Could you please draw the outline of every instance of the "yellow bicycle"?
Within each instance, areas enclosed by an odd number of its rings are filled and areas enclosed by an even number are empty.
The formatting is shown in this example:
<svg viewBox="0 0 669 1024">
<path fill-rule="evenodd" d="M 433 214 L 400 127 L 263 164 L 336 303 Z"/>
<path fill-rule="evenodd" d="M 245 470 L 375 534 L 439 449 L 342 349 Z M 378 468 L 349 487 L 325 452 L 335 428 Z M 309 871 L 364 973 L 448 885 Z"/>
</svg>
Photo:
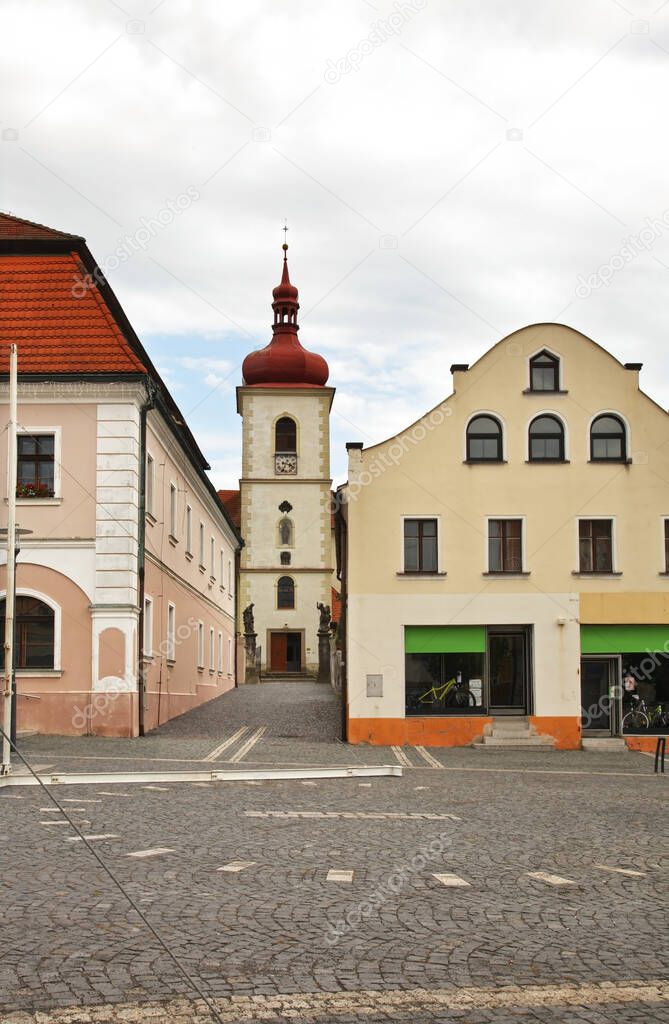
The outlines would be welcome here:
<svg viewBox="0 0 669 1024">
<path fill-rule="evenodd" d="M 414 699 L 415 706 L 440 704 L 444 706 L 463 707 L 476 707 L 476 698 L 464 682 L 460 682 L 454 677 L 439 685 L 435 685 Z"/>
</svg>

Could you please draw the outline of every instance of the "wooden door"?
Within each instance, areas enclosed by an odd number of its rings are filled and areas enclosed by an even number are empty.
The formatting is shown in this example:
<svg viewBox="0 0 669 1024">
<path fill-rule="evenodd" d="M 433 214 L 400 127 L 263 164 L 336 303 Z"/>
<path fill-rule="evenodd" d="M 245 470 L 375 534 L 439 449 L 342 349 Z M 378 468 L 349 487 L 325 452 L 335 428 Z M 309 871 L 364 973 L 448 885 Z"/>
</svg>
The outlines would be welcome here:
<svg viewBox="0 0 669 1024">
<path fill-rule="evenodd" d="M 270 637 L 270 667 L 271 671 L 286 671 L 287 667 L 287 634 L 283 633 L 272 633 Z"/>
</svg>

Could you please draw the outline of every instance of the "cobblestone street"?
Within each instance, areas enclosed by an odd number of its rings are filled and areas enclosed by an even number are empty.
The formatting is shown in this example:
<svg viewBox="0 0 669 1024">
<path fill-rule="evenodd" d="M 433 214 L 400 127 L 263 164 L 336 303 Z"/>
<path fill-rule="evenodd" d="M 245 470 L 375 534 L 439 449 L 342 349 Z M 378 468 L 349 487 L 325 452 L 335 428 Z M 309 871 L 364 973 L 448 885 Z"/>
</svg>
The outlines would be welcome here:
<svg viewBox="0 0 669 1024">
<path fill-rule="evenodd" d="M 404 777 L 328 779 L 316 781 L 177 783 L 10 788 L 0 791 L 3 909 L 0 1006 L 1 1024 L 212 1020 L 209 1011 L 49 798 L 55 797 L 218 1012 L 221 1021 L 374 1022 L 378 1021 L 549 1022 L 669 1022 L 666 933 L 667 881 L 666 778 L 654 775 L 652 759 L 640 754 L 430 749 L 431 766 L 417 748 L 404 748 Z M 229 737 L 238 736 L 215 760 L 216 767 L 279 763 L 398 764 L 392 748 L 350 748 L 335 741 L 337 707 L 329 692 L 301 683 L 303 691 L 260 688 L 223 697 L 207 722 L 206 707 L 138 741 L 33 737 L 22 745 L 31 761 L 58 770 L 127 770 L 129 764 L 169 768 L 185 762 L 199 765 Z M 299 697 L 322 702 L 310 731 L 295 702 Z M 238 761 L 231 760 L 264 723 L 267 730 Z"/>
</svg>

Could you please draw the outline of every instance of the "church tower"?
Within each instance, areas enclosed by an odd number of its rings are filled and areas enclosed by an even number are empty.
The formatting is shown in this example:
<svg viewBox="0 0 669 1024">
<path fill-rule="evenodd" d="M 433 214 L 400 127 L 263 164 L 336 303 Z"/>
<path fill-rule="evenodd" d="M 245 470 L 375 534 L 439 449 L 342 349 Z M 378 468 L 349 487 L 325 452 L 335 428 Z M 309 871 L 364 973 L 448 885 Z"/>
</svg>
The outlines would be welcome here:
<svg viewBox="0 0 669 1024">
<path fill-rule="evenodd" d="M 241 499 L 241 530 L 245 543 L 241 553 L 239 611 L 252 604 L 263 673 L 318 672 L 318 603 L 331 604 L 332 556 L 330 497 L 329 415 L 335 389 L 326 386 L 329 370 L 324 358 L 303 348 L 298 339 L 298 290 L 290 281 L 287 260 L 287 246 L 285 242 L 281 283 L 273 290 L 273 335 L 269 345 L 246 356 L 242 367 L 243 383 L 237 390 L 237 409 L 243 420 Z"/>
</svg>

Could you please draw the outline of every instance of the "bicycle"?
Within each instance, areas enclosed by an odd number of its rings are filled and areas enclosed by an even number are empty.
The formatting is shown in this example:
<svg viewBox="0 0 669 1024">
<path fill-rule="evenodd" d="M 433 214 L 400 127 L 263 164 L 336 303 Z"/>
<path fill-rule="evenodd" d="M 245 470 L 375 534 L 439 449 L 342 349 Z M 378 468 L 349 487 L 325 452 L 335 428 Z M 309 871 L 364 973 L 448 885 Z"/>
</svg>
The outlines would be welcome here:
<svg viewBox="0 0 669 1024">
<path fill-rule="evenodd" d="M 635 706 L 622 717 L 622 731 L 638 731 L 643 729 L 669 727 L 669 711 L 664 708 L 661 703 L 651 708 L 642 697 L 633 696 L 632 700 L 636 702 Z"/>
<path fill-rule="evenodd" d="M 443 703 L 445 707 L 447 704 L 458 707 L 476 707 L 476 697 L 465 685 L 454 677 L 438 686 L 434 685 L 428 690 L 414 699 L 414 707 Z"/>
</svg>

